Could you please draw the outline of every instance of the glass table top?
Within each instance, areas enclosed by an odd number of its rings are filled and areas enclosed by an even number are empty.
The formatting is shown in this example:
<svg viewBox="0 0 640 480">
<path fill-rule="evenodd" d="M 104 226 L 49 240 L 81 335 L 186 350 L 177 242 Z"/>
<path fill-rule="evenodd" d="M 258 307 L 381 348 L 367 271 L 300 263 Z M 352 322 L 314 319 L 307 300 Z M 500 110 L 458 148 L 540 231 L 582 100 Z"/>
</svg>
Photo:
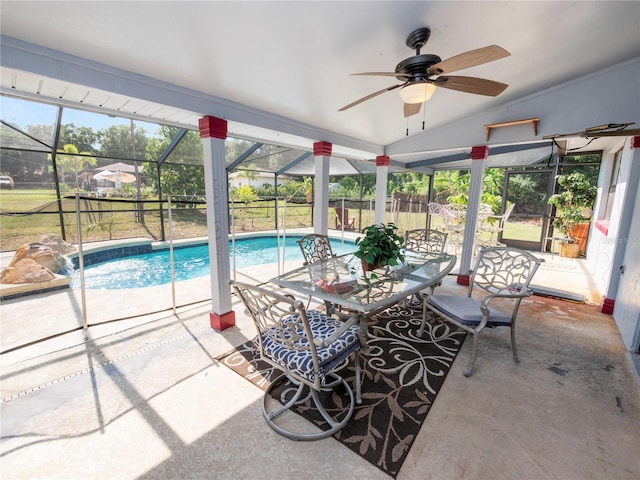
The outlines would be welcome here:
<svg viewBox="0 0 640 480">
<path fill-rule="evenodd" d="M 392 267 L 385 267 L 369 272 L 363 272 L 361 260 L 352 253 L 320 261 L 294 270 L 273 278 L 271 282 L 282 287 L 364 313 L 368 313 L 393 304 L 426 288 L 439 281 L 451 271 L 456 261 L 456 255 L 440 254 L 419 254 L 407 252 L 404 264 Z"/>
</svg>

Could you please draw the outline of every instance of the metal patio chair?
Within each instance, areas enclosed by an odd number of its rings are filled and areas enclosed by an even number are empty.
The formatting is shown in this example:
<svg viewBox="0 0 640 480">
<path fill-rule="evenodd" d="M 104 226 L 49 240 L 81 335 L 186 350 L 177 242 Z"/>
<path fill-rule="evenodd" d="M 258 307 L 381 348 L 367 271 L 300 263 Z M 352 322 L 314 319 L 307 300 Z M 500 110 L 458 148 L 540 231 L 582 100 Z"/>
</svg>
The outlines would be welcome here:
<svg viewBox="0 0 640 480">
<path fill-rule="evenodd" d="M 258 333 L 254 341 L 261 360 L 282 371 L 282 375 L 274 379 L 263 396 L 262 409 L 265 420 L 272 429 L 285 437 L 296 440 L 316 440 L 328 437 L 343 428 L 352 416 L 356 402 L 361 404 L 358 324 L 359 316 L 355 315 L 344 323 L 316 310 L 307 310 L 299 300 L 258 287 L 238 282 L 230 281 L 231 286 L 245 305 L 254 323 Z M 296 432 L 285 426 L 287 422 L 282 416 L 298 403 L 306 401 L 305 386 L 309 389 L 311 400 L 328 425 L 328 429 L 315 433 Z M 346 408 L 331 416 L 322 402 L 321 393 L 338 389 L 344 389 L 349 399 Z M 295 388 L 294 396 L 282 394 L 279 399 L 283 405 L 278 404 L 271 410 L 268 405 L 272 390 L 284 380 L 289 380 Z M 354 357 L 355 369 L 355 394 L 347 382 L 335 372 L 346 366 L 349 357 Z M 284 391 L 291 392 L 292 388 Z"/>
<path fill-rule="evenodd" d="M 335 256 L 332 249 L 328 236 L 320 234 L 307 234 L 297 241 L 302 253 L 304 260 L 303 265 L 307 265 Z"/>
<path fill-rule="evenodd" d="M 484 328 L 504 326 L 510 327 L 512 349 L 514 360 L 519 363 L 515 338 L 517 313 L 522 299 L 530 296 L 533 292 L 529 289 L 529 285 L 543 259 L 539 259 L 530 253 L 519 249 L 505 247 L 503 248 L 481 248 L 470 281 L 467 296 L 434 294 L 427 297 L 423 303 L 424 313 L 421 327 L 417 335 L 422 336 L 425 327 L 426 309 L 429 309 L 444 319 L 462 328 L 473 336 L 473 347 L 470 360 L 464 371 L 466 377 L 471 376 L 477 356 L 479 336 Z M 497 298 L 510 300 L 511 310 L 507 313 L 494 309 L 492 302 Z M 485 292 L 486 296 L 479 300 L 471 297 L 475 286 Z"/>
<path fill-rule="evenodd" d="M 447 238 L 447 233 L 431 229 L 414 229 L 405 231 L 405 250 L 420 253 L 445 253 L 445 249 Z M 413 303 L 422 304 L 422 296 L 416 293 L 413 297 Z M 440 286 L 442 282 L 437 282 L 429 287 L 429 293 L 432 294 L 436 287 Z"/>
<path fill-rule="evenodd" d="M 447 237 L 447 233 L 431 229 L 413 229 L 405 231 L 405 249 L 408 251 L 412 251 L 420 253 L 444 253 Z"/>
<path fill-rule="evenodd" d="M 486 247 L 503 247 L 506 245 L 498 241 L 498 236 L 504 229 L 506 223 L 514 209 L 515 205 L 514 203 L 509 203 L 503 215 L 489 215 L 482 217 L 478 228 L 478 232 L 476 236 L 476 245 Z M 483 233 L 489 233 L 489 238 L 483 238 Z"/>
<path fill-rule="evenodd" d="M 321 260 L 323 260 L 335 256 L 332 250 L 331 244 L 328 236 L 320 234 L 307 234 L 297 241 L 302 253 L 304 260 L 303 265 L 309 265 Z M 328 313 L 332 313 L 334 311 L 331 303 L 324 301 Z M 312 297 L 309 297 L 307 304 L 307 308 L 311 306 Z"/>
<path fill-rule="evenodd" d="M 443 217 L 444 224 L 443 229 L 448 235 L 447 239 L 450 245 L 452 245 L 455 253 L 459 253 L 462 249 L 463 238 L 466 220 L 467 206 L 460 204 L 447 204 L 442 206 L 441 212 Z"/>
</svg>

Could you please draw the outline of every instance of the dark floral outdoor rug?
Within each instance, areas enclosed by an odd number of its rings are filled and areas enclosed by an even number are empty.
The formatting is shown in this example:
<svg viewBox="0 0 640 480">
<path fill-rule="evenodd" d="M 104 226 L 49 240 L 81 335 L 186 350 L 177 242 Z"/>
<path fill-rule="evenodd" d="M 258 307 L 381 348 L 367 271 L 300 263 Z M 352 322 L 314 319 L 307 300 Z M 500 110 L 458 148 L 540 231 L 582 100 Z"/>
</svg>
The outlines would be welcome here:
<svg viewBox="0 0 640 480">
<path fill-rule="evenodd" d="M 417 337 L 422 314 L 422 306 L 415 305 L 401 306 L 397 305 L 372 317 L 369 329 L 370 354 L 362 358 L 362 404 L 356 406 L 352 417 L 345 427 L 334 435 L 336 439 L 392 477 L 396 477 L 409 450 L 436 397 L 465 338 L 465 333 L 431 315 L 422 338 Z M 264 390 L 272 378 L 277 378 L 281 372 L 254 358 L 253 342 L 250 341 L 217 359 Z M 307 398 L 296 408 L 299 414 L 319 425 L 324 422 Z M 343 397 L 327 394 L 329 412 L 346 407 Z M 352 363 L 340 373 L 354 388 L 354 371 Z M 286 381 L 283 386 L 274 390 L 273 394 L 277 399 L 287 388 Z M 332 399 L 337 401 L 331 406 Z"/>
</svg>

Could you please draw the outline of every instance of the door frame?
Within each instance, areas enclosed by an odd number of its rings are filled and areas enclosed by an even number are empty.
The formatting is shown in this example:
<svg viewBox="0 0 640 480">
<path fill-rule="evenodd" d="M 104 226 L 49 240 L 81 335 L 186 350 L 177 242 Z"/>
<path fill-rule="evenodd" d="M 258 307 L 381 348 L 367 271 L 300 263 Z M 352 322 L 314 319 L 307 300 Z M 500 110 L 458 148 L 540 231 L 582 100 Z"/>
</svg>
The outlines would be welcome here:
<svg viewBox="0 0 640 480">
<path fill-rule="evenodd" d="M 507 246 L 529 250 L 542 251 L 543 243 L 544 238 L 550 236 L 550 231 L 555 207 L 545 202 L 545 207 L 543 212 L 538 216 L 531 216 L 531 218 L 542 218 L 542 223 L 539 240 L 537 242 L 531 241 L 508 239 L 503 239 L 503 231 L 499 235 L 499 241 Z M 531 169 L 505 170 L 502 200 L 502 211 L 505 211 L 507 202 L 507 195 L 510 175 L 544 174 L 548 174 L 547 190 L 545 199 L 547 199 L 553 194 L 556 187 L 555 177 L 558 173 L 559 165 L 554 163 L 553 168 Z M 545 245 L 545 251 L 547 246 Z"/>
</svg>

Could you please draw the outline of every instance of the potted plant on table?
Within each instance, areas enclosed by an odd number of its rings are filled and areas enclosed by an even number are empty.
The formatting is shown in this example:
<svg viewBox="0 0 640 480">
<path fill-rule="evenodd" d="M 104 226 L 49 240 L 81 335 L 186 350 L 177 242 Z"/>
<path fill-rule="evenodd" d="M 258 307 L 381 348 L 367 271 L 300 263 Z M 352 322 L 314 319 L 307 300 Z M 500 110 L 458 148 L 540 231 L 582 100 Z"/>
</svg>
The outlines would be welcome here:
<svg viewBox="0 0 640 480">
<path fill-rule="evenodd" d="M 589 219 L 591 214 L 591 210 L 597 194 L 597 187 L 592 185 L 586 175 L 580 172 L 574 172 L 569 174 L 557 176 L 557 182 L 561 189 L 559 193 L 553 195 L 549 198 L 548 203 L 555 206 L 557 210 L 553 224 L 568 240 L 561 243 L 560 252 L 561 256 L 576 258 L 586 241 L 586 234 L 579 231 L 588 230 Z"/>
<path fill-rule="evenodd" d="M 359 237 L 354 241 L 358 248 L 353 254 L 362 260 L 363 271 L 369 271 L 380 267 L 397 265 L 404 260 L 404 238 L 397 234 L 398 227 L 392 223 L 367 226 L 362 231 L 364 237 Z"/>
</svg>

